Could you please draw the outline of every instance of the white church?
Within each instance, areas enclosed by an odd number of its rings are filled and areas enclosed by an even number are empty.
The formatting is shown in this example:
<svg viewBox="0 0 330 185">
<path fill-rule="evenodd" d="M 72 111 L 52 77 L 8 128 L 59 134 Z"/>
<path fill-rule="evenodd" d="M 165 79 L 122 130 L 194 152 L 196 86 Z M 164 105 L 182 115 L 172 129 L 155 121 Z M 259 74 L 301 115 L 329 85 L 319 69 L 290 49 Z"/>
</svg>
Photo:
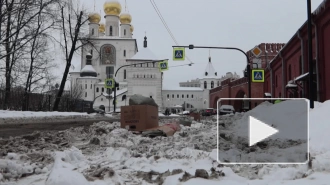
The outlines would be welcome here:
<svg viewBox="0 0 330 185">
<path fill-rule="evenodd" d="M 108 0 L 104 3 L 105 23 L 101 23 L 101 17 L 99 13 L 93 13 L 89 15 L 89 33 L 88 35 L 90 43 L 85 44 L 81 50 L 81 68 L 77 71 L 70 72 L 71 88 L 79 88 L 83 91 L 82 100 L 89 102 L 94 102 L 93 107 L 95 108 L 104 105 L 106 111 L 114 111 L 114 100 L 113 102 L 114 92 L 109 95 L 105 86 L 105 79 L 110 78 L 114 78 L 119 85 L 116 92 L 116 111 L 120 112 L 120 107 L 127 105 L 130 97 L 135 94 L 139 94 L 148 97 L 153 98 L 159 106 L 159 111 L 164 111 L 165 108 L 178 108 L 183 105 L 186 110 L 193 109 L 205 109 L 209 107 L 209 90 L 220 85 L 220 82 L 228 78 L 240 78 L 235 74 L 229 73 L 225 76 L 219 78 L 212 65 L 210 56 L 203 78 L 199 79 L 180 83 L 180 88 L 171 88 L 163 89 L 163 73 L 158 70 L 158 63 L 168 59 L 160 59 L 153 54 L 147 46 L 147 37 L 144 38 L 143 47 L 138 50 L 138 44 L 132 36 L 134 29 L 131 24 L 132 18 L 130 14 L 126 12 L 122 12 L 122 6 L 117 0 Z M 132 64 L 132 66 L 124 66 L 124 65 Z"/>
<path fill-rule="evenodd" d="M 151 52 L 147 46 L 147 37 L 144 38 L 143 48 L 138 49 L 138 44 L 132 36 L 134 30 L 131 24 L 132 18 L 130 14 L 122 11 L 121 5 L 117 0 L 104 2 L 105 24 L 101 23 L 101 17 L 99 13 L 93 13 L 89 15 L 89 40 L 91 44 L 87 44 L 82 47 L 81 56 L 81 71 L 70 72 L 71 82 L 71 87 L 77 86 L 83 90 L 83 94 L 82 99 L 94 103 L 93 107 L 98 107 L 103 104 L 107 111 L 113 111 L 114 107 L 114 101 L 109 97 L 114 97 L 114 91 L 110 96 L 104 86 L 106 78 L 114 78 L 119 85 L 116 92 L 116 111 L 120 111 L 120 107 L 128 104 L 129 97 L 135 94 L 139 94 L 148 97 L 153 98 L 158 105 L 160 110 L 162 109 L 162 91 L 163 73 L 159 71 L 157 63 L 168 59 L 159 59 Z M 133 64 L 133 66 L 119 68 L 124 65 Z M 114 74 L 119 69 L 117 75 Z"/>
</svg>

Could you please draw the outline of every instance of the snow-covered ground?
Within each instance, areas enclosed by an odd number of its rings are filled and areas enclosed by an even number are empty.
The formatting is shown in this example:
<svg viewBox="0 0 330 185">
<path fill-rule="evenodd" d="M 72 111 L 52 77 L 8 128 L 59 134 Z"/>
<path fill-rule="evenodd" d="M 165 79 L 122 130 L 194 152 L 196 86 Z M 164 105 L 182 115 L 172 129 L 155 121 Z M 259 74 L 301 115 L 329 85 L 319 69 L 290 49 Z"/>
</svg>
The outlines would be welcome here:
<svg viewBox="0 0 330 185">
<path fill-rule="evenodd" d="M 304 185 L 312 185 L 330 184 L 330 136 L 329 132 L 330 128 L 329 119 L 330 101 L 320 104 L 316 104 L 316 108 L 310 111 L 310 152 L 312 159 L 310 163 L 305 165 L 221 165 L 216 162 L 217 146 L 217 126 L 215 117 L 204 120 L 200 123 L 194 121 L 191 127 L 184 127 L 172 137 L 164 137 L 148 138 L 133 134 L 124 129 L 119 128 L 119 123 L 113 123 L 99 122 L 88 128 L 73 128 L 69 130 L 58 132 L 36 133 L 32 135 L 0 140 L 0 185 L 115 185 L 148 185 L 153 184 L 172 185 L 176 184 L 187 185 L 216 185 L 220 184 L 231 185 L 291 185 L 295 184 Z M 225 125 L 232 125 L 228 131 L 232 133 L 239 132 L 240 127 L 234 126 L 254 112 L 249 113 L 221 116 L 219 122 Z M 259 113 L 272 109 L 286 107 L 287 102 L 274 105 L 262 104 Z M 223 146 L 229 146 L 238 140 L 222 140 Z M 162 120 L 163 124 L 172 120 Z"/>
</svg>

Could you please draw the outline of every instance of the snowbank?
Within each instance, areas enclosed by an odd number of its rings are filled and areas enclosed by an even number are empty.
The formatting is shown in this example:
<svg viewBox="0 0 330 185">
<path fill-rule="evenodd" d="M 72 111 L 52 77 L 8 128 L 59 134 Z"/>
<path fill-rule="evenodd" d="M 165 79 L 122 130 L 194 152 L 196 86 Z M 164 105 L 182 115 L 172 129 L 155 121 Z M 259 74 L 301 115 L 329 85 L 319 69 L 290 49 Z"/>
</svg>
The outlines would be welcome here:
<svg viewBox="0 0 330 185">
<path fill-rule="evenodd" d="M 26 118 L 37 117 L 44 117 L 61 116 L 85 116 L 89 115 L 87 113 L 69 112 L 41 112 L 23 111 L 16 111 L 0 110 L 0 118 L 17 118 L 22 117 Z"/>
</svg>

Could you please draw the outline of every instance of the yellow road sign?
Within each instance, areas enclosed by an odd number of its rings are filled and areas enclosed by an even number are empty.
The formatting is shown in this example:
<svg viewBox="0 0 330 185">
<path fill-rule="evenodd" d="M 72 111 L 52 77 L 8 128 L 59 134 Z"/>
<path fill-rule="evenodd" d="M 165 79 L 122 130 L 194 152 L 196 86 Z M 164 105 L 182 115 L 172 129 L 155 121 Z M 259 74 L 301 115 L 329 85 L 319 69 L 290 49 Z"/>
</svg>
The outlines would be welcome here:
<svg viewBox="0 0 330 185">
<path fill-rule="evenodd" d="M 168 70 L 169 66 L 168 65 L 168 61 L 166 60 L 162 62 L 159 62 L 159 67 L 158 65 L 159 69 L 160 72 Z"/>
<path fill-rule="evenodd" d="M 173 60 L 176 61 L 181 61 L 185 60 L 185 48 L 173 48 Z"/>
<path fill-rule="evenodd" d="M 257 45 L 256 47 L 252 49 L 252 53 L 255 57 L 259 57 L 261 55 L 262 51 Z"/>
<path fill-rule="evenodd" d="M 261 83 L 259 82 L 263 83 L 265 79 L 264 78 L 264 70 L 262 69 L 255 69 L 257 70 L 252 70 L 252 82 L 257 82 Z"/>
</svg>

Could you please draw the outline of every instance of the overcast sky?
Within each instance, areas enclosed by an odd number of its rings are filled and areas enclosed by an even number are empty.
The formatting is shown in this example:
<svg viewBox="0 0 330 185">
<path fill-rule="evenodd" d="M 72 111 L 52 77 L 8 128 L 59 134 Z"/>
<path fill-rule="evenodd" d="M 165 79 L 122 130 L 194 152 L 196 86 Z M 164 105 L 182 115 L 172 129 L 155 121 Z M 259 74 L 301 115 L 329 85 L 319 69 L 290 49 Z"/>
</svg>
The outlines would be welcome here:
<svg viewBox="0 0 330 185">
<path fill-rule="evenodd" d="M 203 46 L 218 46 L 237 47 L 246 51 L 261 43 L 285 43 L 295 34 L 297 30 L 307 19 L 307 11 L 306 0 L 154 0 L 167 24 L 177 41 L 181 45 L 187 45 L 191 44 Z M 172 46 L 176 45 L 170 36 L 157 14 L 149 0 L 126 0 L 129 12 L 132 16 L 132 24 L 134 27 L 134 36 L 137 40 L 139 49 L 143 47 L 143 39 L 146 31 L 148 39 L 148 47 L 153 51 L 155 55 L 161 58 L 168 58 L 170 66 L 186 64 L 190 61 L 172 61 Z M 165 73 L 164 86 L 179 86 L 179 82 L 203 77 L 208 60 L 209 50 L 205 49 L 198 49 L 190 50 L 186 49 L 186 54 L 194 64 L 193 66 L 173 67 Z M 220 50 L 211 50 L 212 63 L 219 76 L 223 75 L 227 72 L 235 72 L 242 76 L 242 71 L 246 64 L 246 59 L 244 55 L 236 51 Z M 95 0 L 96 11 L 101 13 L 102 21 L 104 21 L 103 3 L 107 0 Z M 94 0 L 80 0 L 89 11 L 94 12 Z M 312 10 L 316 9 L 323 0 L 312 0 Z M 125 0 L 117 0 L 122 3 L 123 12 L 125 8 Z"/>
</svg>

